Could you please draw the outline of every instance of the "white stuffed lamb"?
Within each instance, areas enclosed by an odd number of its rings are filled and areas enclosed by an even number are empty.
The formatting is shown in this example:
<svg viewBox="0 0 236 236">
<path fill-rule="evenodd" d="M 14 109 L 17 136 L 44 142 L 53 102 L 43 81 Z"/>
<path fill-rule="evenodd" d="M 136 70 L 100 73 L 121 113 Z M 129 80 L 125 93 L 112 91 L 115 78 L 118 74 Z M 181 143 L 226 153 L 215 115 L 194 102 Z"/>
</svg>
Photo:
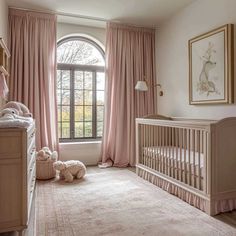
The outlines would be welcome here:
<svg viewBox="0 0 236 236">
<path fill-rule="evenodd" d="M 74 160 L 71 160 L 69 161 L 64 162 L 60 161 L 54 162 L 53 165 L 54 169 L 60 171 L 60 177 L 61 179 L 65 179 L 66 182 L 72 182 L 74 178 L 80 179 L 78 178 L 83 178 L 86 173 L 86 168 L 84 164 L 82 162 Z"/>
</svg>

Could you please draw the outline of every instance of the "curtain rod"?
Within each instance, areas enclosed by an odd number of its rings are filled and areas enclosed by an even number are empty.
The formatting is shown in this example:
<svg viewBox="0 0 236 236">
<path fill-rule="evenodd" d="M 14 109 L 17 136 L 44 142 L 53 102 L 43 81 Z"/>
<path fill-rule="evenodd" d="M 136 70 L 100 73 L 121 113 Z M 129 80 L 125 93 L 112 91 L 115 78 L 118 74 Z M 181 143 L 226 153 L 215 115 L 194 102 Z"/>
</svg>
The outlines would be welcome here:
<svg viewBox="0 0 236 236">
<path fill-rule="evenodd" d="M 105 22 L 109 21 L 108 20 L 103 18 L 88 16 L 77 14 L 61 12 L 57 11 L 43 10 L 38 10 L 26 8 L 10 7 L 8 8 L 14 9 L 28 11 L 36 12 L 40 13 L 55 14 L 60 16 L 64 16 L 76 18 L 91 20 Z"/>
</svg>

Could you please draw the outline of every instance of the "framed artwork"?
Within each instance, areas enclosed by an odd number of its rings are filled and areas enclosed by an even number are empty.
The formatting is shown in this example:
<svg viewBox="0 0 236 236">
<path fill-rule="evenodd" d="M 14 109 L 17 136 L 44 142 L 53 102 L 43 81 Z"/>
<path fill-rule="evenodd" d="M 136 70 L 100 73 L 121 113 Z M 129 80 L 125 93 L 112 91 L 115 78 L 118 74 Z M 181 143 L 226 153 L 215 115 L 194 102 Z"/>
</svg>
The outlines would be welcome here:
<svg viewBox="0 0 236 236">
<path fill-rule="evenodd" d="M 232 24 L 228 24 L 223 26 L 189 40 L 188 44 L 189 54 L 189 104 L 210 104 L 233 103 L 233 81 L 234 77 L 233 72 L 233 44 L 234 30 Z"/>
</svg>

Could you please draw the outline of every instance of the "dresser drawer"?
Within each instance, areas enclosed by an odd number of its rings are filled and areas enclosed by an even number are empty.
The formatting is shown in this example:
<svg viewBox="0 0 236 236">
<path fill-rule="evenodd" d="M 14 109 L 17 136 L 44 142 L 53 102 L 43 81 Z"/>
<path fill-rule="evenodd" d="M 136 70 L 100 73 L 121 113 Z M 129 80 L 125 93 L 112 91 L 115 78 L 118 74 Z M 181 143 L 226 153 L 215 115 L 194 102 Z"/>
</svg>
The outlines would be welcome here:
<svg viewBox="0 0 236 236">
<path fill-rule="evenodd" d="M 11 158 L 14 159 L 21 158 L 22 139 L 21 134 L 20 132 L 0 132 L 0 159 L 7 159 Z"/>
</svg>

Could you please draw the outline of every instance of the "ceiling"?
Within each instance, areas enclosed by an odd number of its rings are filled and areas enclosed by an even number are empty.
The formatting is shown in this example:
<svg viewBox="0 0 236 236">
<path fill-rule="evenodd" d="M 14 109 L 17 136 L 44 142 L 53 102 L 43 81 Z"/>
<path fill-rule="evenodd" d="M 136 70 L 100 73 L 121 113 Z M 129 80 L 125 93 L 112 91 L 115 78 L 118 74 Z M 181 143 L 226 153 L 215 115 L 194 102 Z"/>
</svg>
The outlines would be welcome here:
<svg viewBox="0 0 236 236">
<path fill-rule="evenodd" d="M 58 17 L 58 21 L 61 22 L 100 27 L 105 27 L 105 22 L 106 20 L 142 26 L 157 27 L 160 23 L 191 3 L 197 0 L 5 0 L 10 7 L 15 7 L 47 11 L 55 11 L 59 13 Z M 86 16 L 93 19 L 86 19 L 75 17 L 74 15 Z"/>
</svg>

